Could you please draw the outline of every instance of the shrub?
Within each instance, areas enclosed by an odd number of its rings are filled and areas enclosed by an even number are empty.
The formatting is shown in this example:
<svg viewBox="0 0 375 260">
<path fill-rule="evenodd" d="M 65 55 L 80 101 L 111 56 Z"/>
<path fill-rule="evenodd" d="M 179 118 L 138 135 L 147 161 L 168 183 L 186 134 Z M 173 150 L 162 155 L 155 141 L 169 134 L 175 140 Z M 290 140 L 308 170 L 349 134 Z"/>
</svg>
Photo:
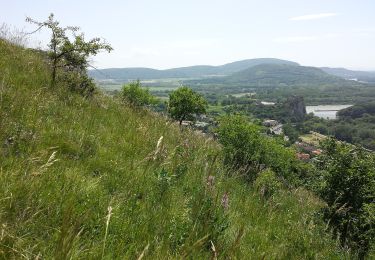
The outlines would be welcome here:
<svg viewBox="0 0 375 260">
<path fill-rule="evenodd" d="M 323 145 L 325 151 L 319 158 L 317 165 L 318 169 L 321 170 L 321 182 L 319 193 L 328 205 L 324 212 L 324 216 L 340 239 L 343 246 L 346 246 L 358 252 L 359 257 L 363 258 L 371 248 L 375 237 L 375 208 L 374 204 L 375 198 L 375 158 L 373 154 L 366 152 L 361 148 L 339 143 L 332 139 L 326 141 Z"/>
<path fill-rule="evenodd" d="M 221 118 L 218 130 L 219 140 L 223 146 L 224 162 L 231 167 L 238 169 L 244 172 L 249 180 L 253 181 L 257 173 L 266 167 L 272 169 L 280 178 L 289 183 L 296 183 L 300 174 L 300 162 L 297 161 L 294 151 L 285 147 L 275 139 L 262 134 L 259 127 L 248 122 L 245 117 L 237 115 L 235 116 L 226 116 Z"/>
<path fill-rule="evenodd" d="M 123 86 L 121 94 L 122 101 L 134 107 L 139 107 L 156 103 L 156 99 L 150 93 L 148 89 L 144 88 L 142 88 L 142 86 L 139 80 L 138 80 Z"/>
<path fill-rule="evenodd" d="M 73 72 L 67 72 L 63 73 L 64 77 L 64 78 L 60 81 L 65 83 L 67 87 L 70 91 L 78 93 L 81 95 L 85 97 L 92 97 L 97 90 L 96 86 L 93 80 L 94 79 L 89 78 L 86 74 L 84 74 Z M 63 76 L 59 77 L 60 78 Z"/>
</svg>

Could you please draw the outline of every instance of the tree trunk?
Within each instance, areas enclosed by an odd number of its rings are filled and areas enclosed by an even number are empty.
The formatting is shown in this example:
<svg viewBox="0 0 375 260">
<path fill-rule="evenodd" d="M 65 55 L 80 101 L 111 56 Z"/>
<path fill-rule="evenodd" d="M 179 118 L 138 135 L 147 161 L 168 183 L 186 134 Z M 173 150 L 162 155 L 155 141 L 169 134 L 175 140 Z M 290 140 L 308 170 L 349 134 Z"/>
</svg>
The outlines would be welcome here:
<svg viewBox="0 0 375 260">
<path fill-rule="evenodd" d="M 179 122 L 180 127 L 181 126 L 183 121 L 185 118 L 185 116 L 181 116 L 183 117 L 180 117 Z"/>
<path fill-rule="evenodd" d="M 52 76 L 52 87 L 55 87 L 56 78 L 57 60 L 55 57 L 53 61 Z"/>
</svg>

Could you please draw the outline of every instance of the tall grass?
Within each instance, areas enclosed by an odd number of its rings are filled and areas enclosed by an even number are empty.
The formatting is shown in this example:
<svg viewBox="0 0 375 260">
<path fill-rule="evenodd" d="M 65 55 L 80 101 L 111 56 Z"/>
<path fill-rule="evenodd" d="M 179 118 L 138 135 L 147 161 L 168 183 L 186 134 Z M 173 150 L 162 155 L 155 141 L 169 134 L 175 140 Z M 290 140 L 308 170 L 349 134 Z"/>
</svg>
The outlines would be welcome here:
<svg viewBox="0 0 375 260">
<path fill-rule="evenodd" d="M 316 197 L 303 189 L 281 191 L 270 200 L 264 201 L 254 189 L 233 174 L 228 178 L 222 163 L 220 147 L 217 143 L 187 129 L 182 131 L 176 124 L 151 112 L 140 110 L 136 111 L 100 94 L 89 100 L 68 92 L 62 87 L 50 89 L 49 69 L 41 54 L 0 41 L 0 250 L 0 258 L 7 259 L 29 258 L 86 259 L 140 258 L 147 259 L 189 258 L 193 259 L 212 258 L 267 259 L 279 258 L 290 259 L 343 259 L 347 255 L 324 230 L 324 226 L 314 218 L 314 213 L 323 205 Z M 225 193 L 226 198 L 224 207 L 222 202 Z"/>
<path fill-rule="evenodd" d="M 18 46 L 22 46 L 24 47 L 27 45 L 28 41 L 27 33 L 15 27 L 12 28 L 12 27 L 5 23 L 1 23 L 3 24 L 0 24 L 0 39 L 5 40 L 14 44 Z"/>
</svg>

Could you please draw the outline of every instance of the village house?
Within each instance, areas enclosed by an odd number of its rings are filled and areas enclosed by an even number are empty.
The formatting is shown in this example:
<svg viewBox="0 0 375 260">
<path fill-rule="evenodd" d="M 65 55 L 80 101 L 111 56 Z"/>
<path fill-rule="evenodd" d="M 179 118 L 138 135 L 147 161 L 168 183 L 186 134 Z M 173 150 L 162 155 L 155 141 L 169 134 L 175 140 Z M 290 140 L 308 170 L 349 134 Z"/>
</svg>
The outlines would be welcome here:
<svg viewBox="0 0 375 260">
<path fill-rule="evenodd" d="M 310 159 L 310 155 L 306 153 L 297 153 L 296 155 L 298 159 L 303 161 L 308 162 Z"/>
<path fill-rule="evenodd" d="M 268 127 L 273 127 L 279 125 L 279 122 L 276 120 L 264 120 L 263 122 L 263 126 Z"/>
<path fill-rule="evenodd" d="M 283 125 L 281 124 L 279 124 L 270 128 L 270 132 L 277 135 L 282 135 L 283 133 Z"/>
</svg>

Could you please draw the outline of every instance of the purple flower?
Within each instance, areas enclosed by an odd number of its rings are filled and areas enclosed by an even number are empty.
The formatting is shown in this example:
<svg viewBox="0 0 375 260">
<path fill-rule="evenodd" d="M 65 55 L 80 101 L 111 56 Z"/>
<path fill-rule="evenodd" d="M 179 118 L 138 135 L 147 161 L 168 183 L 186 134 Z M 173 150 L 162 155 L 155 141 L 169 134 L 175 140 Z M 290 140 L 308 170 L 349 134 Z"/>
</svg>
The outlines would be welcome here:
<svg viewBox="0 0 375 260">
<path fill-rule="evenodd" d="M 229 208 L 229 196 L 228 192 L 225 192 L 222 197 L 221 202 L 222 205 L 225 211 L 226 210 Z"/>
<path fill-rule="evenodd" d="M 209 175 L 207 178 L 207 185 L 209 188 L 213 188 L 215 184 L 215 176 Z"/>
</svg>

